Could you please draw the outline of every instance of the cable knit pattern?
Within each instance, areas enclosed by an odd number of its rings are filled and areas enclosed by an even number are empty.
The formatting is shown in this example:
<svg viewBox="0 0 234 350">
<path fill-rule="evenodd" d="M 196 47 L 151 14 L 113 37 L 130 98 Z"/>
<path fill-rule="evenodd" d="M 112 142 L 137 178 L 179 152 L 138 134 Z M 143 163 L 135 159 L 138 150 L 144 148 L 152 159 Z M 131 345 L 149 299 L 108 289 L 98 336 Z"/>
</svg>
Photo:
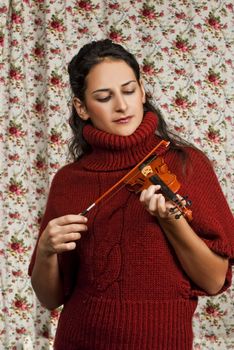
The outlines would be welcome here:
<svg viewBox="0 0 234 350">
<path fill-rule="evenodd" d="M 174 251 L 166 239 L 156 219 L 146 212 L 135 194 L 122 187 L 118 191 L 106 198 L 88 213 L 88 232 L 84 233 L 78 243 L 76 251 L 59 255 L 59 263 L 64 286 L 64 291 L 67 299 L 60 317 L 55 343 L 55 350 L 192 350 L 192 317 L 196 307 L 198 295 L 205 295 L 204 291 L 192 283 L 182 270 Z M 157 117 L 151 113 L 147 113 L 141 125 L 133 135 L 125 137 L 107 134 L 94 128 L 90 125 L 85 127 L 84 136 L 93 149 L 91 153 L 82 157 L 79 161 L 61 168 L 54 178 L 41 228 L 41 233 L 50 219 L 63 215 L 81 212 L 123 176 L 161 141 L 155 134 L 157 123 Z M 183 176 L 180 156 L 175 151 L 169 150 L 164 155 L 165 160 L 172 172 L 176 174 L 181 183 L 180 194 L 189 196 L 193 203 L 192 209 L 194 218 L 191 224 L 197 233 L 212 250 L 230 258 L 231 263 L 234 255 L 233 218 L 211 166 L 200 152 L 188 148 L 187 152 L 194 172 L 187 176 Z M 223 290 L 229 287 L 231 279 L 231 268 L 229 268 Z M 30 267 L 31 273 L 35 257 L 35 252 Z"/>
</svg>

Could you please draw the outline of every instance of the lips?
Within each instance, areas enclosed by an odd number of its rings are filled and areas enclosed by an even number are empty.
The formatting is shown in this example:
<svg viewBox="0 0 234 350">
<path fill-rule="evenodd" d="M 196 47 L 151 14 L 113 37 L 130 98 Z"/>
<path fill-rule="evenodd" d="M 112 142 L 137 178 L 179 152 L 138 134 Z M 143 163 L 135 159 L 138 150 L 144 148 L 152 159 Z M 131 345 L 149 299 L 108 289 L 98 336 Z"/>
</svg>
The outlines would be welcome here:
<svg viewBox="0 0 234 350">
<path fill-rule="evenodd" d="M 130 122 L 128 121 L 133 117 L 131 116 L 125 116 L 127 117 L 123 117 L 113 121 L 116 123 L 123 124 Z"/>
</svg>

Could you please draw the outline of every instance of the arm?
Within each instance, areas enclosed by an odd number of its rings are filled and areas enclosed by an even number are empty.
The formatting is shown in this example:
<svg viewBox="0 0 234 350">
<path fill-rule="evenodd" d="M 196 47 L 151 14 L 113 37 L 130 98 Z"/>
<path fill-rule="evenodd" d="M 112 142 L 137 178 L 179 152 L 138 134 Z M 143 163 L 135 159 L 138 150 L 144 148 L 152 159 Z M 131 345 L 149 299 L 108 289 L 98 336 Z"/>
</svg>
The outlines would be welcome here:
<svg viewBox="0 0 234 350">
<path fill-rule="evenodd" d="M 33 288 L 39 300 L 49 309 L 54 309 L 62 305 L 64 301 L 63 288 L 60 277 L 58 261 L 58 254 L 69 251 L 74 250 L 76 246 L 75 242 L 81 238 L 81 232 L 88 230 L 86 224 L 87 220 L 84 216 L 78 215 L 65 215 L 67 216 L 60 217 L 50 221 L 40 237 L 37 248 L 35 264 L 32 273 L 31 280 Z"/>
<path fill-rule="evenodd" d="M 228 260 L 214 253 L 198 236 L 183 217 L 177 220 L 174 215 L 169 212 L 169 210 L 173 205 L 169 202 L 166 201 L 162 194 L 158 194 L 157 192 L 161 187 L 152 185 L 141 193 L 140 201 L 143 203 L 150 214 L 156 216 L 167 238 L 174 249 L 183 269 L 191 279 L 195 283 L 209 294 L 213 295 L 219 292 L 224 283 L 228 265 Z"/>
</svg>

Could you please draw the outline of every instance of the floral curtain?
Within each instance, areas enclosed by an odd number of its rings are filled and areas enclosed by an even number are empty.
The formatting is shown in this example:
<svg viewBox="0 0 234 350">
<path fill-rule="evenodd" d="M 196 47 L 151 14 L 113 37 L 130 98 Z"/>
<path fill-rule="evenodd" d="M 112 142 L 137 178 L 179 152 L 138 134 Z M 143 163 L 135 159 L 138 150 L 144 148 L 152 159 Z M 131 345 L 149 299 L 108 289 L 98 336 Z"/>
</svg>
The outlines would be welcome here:
<svg viewBox="0 0 234 350">
<path fill-rule="evenodd" d="M 2 0 L 0 4 L 0 151 L 0 214 L 0 349 L 11 350 L 26 349 L 52 349 L 53 338 L 60 310 L 48 312 L 37 301 L 31 287 L 27 270 L 43 213 L 50 183 L 57 169 L 69 161 L 67 145 L 70 135 L 68 124 L 70 97 L 67 72 L 67 63 L 82 45 L 94 39 L 109 38 L 123 45 L 136 55 L 140 64 L 146 88 L 156 104 L 162 111 L 172 131 L 177 132 L 207 153 L 212 161 L 229 204 L 234 210 L 234 151 L 233 147 L 234 75 L 233 69 L 234 40 L 233 36 L 234 14 L 234 3 L 230 0 L 156 0 L 152 1 L 134 0 L 126 1 L 104 0 Z M 234 286 L 220 296 L 200 299 L 194 318 L 194 349 L 234 349 Z"/>
</svg>

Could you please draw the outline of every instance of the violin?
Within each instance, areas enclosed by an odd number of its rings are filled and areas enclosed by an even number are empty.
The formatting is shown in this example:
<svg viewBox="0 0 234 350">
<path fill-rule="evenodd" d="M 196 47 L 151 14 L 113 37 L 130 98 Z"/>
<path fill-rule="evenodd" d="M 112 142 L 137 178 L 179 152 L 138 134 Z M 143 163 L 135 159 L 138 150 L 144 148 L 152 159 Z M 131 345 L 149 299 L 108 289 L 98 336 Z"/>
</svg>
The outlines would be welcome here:
<svg viewBox="0 0 234 350">
<path fill-rule="evenodd" d="M 165 152 L 170 142 L 163 140 L 153 149 L 148 153 L 144 159 L 140 162 L 122 178 L 104 193 L 93 203 L 80 214 L 85 215 L 111 192 L 121 184 L 127 187 L 128 190 L 133 192 L 138 193 L 148 188 L 151 184 L 160 185 L 160 191 L 167 199 L 173 202 L 174 206 L 171 211 L 176 213 L 175 218 L 178 219 L 183 215 L 188 221 L 192 221 L 192 211 L 185 206 L 191 206 L 191 202 L 185 197 L 181 197 L 177 195 L 177 193 L 181 185 L 177 179 L 175 174 L 171 173 L 161 154 Z"/>
<path fill-rule="evenodd" d="M 177 212 L 174 218 L 178 219 L 182 214 L 188 221 L 192 221 L 192 211 L 185 206 L 191 206 L 191 201 L 188 200 L 187 197 L 180 197 L 176 195 L 181 185 L 177 179 L 175 174 L 171 173 L 168 168 L 167 164 L 165 162 L 163 157 L 158 157 L 153 155 L 144 162 L 139 166 L 139 171 L 132 174 L 125 179 L 125 183 L 129 191 L 135 192 L 136 194 L 148 188 L 152 184 L 156 185 L 160 185 L 160 192 L 176 206 L 170 212 Z"/>
</svg>

